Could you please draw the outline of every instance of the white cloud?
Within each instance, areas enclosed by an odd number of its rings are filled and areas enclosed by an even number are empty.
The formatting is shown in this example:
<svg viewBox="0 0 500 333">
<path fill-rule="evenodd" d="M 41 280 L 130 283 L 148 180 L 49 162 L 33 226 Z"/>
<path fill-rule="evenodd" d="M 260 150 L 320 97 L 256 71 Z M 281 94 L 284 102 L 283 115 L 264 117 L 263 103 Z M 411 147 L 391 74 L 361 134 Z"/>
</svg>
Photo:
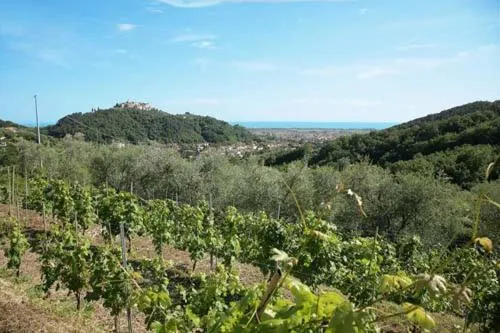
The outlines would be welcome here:
<svg viewBox="0 0 500 333">
<path fill-rule="evenodd" d="M 218 37 L 212 34 L 182 34 L 169 39 L 173 43 L 189 43 L 190 46 L 202 49 L 215 49 L 216 47 L 214 42 Z"/>
<path fill-rule="evenodd" d="M 174 43 L 190 42 L 209 41 L 217 39 L 217 35 L 207 34 L 182 34 L 172 38 L 170 41 Z"/>
<path fill-rule="evenodd" d="M 302 75 L 318 77 L 336 77 L 355 76 L 359 79 L 369 79 L 382 76 L 386 76 L 398 74 L 401 71 L 394 65 L 393 61 L 389 64 L 382 65 L 372 64 L 353 64 L 341 66 L 328 66 L 316 68 L 302 69 L 298 73 Z"/>
<path fill-rule="evenodd" d="M 214 49 L 215 47 L 214 43 L 211 41 L 198 41 L 200 42 L 195 42 L 191 44 L 191 46 L 202 49 Z"/>
<path fill-rule="evenodd" d="M 396 49 L 403 51 L 406 51 L 418 49 L 425 49 L 434 48 L 438 45 L 431 43 L 420 43 L 422 44 L 416 43 L 411 43 L 413 44 L 408 44 L 400 46 L 399 45 Z"/>
<path fill-rule="evenodd" d="M 426 69 L 434 69 L 451 62 L 457 61 L 460 57 L 458 53 L 456 55 L 448 57 L 414 57 L 396 58 L 394 61 L 395 64 L 401 68 L 408 69 L 408 70 L 415 69 L 421 70 Z"/>
<path fill-rule="evenodd" d="M 136 26 L 135 24 L 127 23 L 119 23 L 121 24 L 117 24 L 116 27 L 119 31 L 130 31 L 136 28 Z"/>
<path fill-rule="evenodd" d="M 188 8 L 198 8 L 212 6 L 224 3 L 276 3 L 299 2 L 350 2 L 355 0 L 158 0 L 158 1 L 175 7 Z"/>
<path fill-rule="evenodd" d="M 15 42 L 7 45 L 10 49 L 21 53 L 27 56 L 34 57 L 39 60 L 49 63 L 53 65 L 67 69 L 71 68 L 71 67 L 68 61 L 68 50 L 64 49 L 56 48 L 43 47 L 36 44 L 25 42 Z"/>
<path fill-rule="evenodd" d="M 356 77 L 361 80 L 365 80 L 385 76 L 390 76 L 400 74 L 405 74 L 437 69 L 446 66 L 454 65 L 469 61 L 480 61 L 480 59 L 488 59 L 491 57 L 500 57 L 500 46 L 496 44 L 490 44 L 477 47 L 478 48 L 456 52 L 448 56 L 436 57 L 400 57 L 389 59 L 383 59 L 375 61 L 371 60 L 351 64 L 341 65 L 333 65 L 321 67 L 299 69 L 297 74 L 316 77 Z"/>
<path fill-rule="evenodd" d="M 299 74 L 308 76 L 327 77 L 341 75 L 351 72 L 355 67 L 355 66 L 348 65 L 346 66 L 329 66 L 314 68 L 308 68 L 299 70 Z"/>
<path fill-rule="evenodd" d="M 271 63 L 259 61 L 235 61 L 237 62 L 232 62 L 231 65 L 238 68 L 242 70 L 253 71 L 272 71 L 276 69 L 275 65 Z"/>
<path fill-rule="evenodd" d="M 156 14 L 162 14 L 163 12 L 163 10 L 159 8 L 155 7 L 146 7 L 146 10 L 151 13 Z"/>
<path fill-rule="evenodd" d="M 398 69 L 392 68 L 376 67 L 378 66 L 370 68 L 358 72 L 357 77 L 360 79 L 369 79 L 382 76 L 387 76 L 397 74 L 399 73 Z"/>
</svg>

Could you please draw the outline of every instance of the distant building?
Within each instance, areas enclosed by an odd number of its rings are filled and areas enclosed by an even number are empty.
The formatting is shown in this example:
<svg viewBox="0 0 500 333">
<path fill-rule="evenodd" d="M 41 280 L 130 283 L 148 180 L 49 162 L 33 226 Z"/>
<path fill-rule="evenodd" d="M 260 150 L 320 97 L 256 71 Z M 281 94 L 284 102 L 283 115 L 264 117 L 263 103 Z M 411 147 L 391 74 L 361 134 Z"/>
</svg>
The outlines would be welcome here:
<svg viewBox="0 0 500 333">
<path fill-rule="evenodd" d="M 127 100 L 126 102 L 118 103 L 113 107 L 116 109 L 131 109 L 146 110 L 150 110 L 154 109 L 154 107 L 147 103 L 130 101 Z"/>
</svg>

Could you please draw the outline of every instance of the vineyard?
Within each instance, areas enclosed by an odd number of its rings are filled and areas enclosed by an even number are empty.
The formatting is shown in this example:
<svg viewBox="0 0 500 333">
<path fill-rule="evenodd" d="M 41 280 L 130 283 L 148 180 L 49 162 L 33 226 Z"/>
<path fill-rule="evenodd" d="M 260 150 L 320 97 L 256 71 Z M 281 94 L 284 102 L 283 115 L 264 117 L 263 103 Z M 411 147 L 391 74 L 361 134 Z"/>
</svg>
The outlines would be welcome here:
<svg viewBox="0 0 500 333">
<path fill-rule="evenodd" d="M 448 244 L 423 245 L 417 236 L 403 238 L 393 243 L 377 233 L 372 237 L 349 237 L 336 230 L 335 225 L 325 222 L 324 216 L 331 207 L 325 206 L 321 212 L 302 211 L 293 191 L 289 192 L 297 203 L 298 221 L 292 223 L 260 213 L 244 213 L 233 207 L 215 210 L 210 202 L 202 201 L 193 206 L 170 200 L 145 200 L 130 192 L 119 192 L 109 187 L 97 188 L 40 177 L 26 180 L 25 193 L 20 193 L 15 176 L 9 174 L 8 201 L 10 216 L 1 222 L 0 234 L 8 269 L 22 277 L 21 264 L 28 252 L 36 252 L 41 266 L 41 289 L 48 299 L 56 290 L 63 290 L 74 299 L 74 308 L 79 312 L 88 304 L 100 302 L 114 319 L 114 328 L 118 331 L 121 314 L 140 313 L 146 329 L 155 332 L 364 332 L 389 331 L 395 328 L 386 324 L 397 317 L 401 332 L 407 329 L 416 332 L 442 329 L 442 324 L 435 317 L 434 313 L 448 313 L 461 319 L 456 331 L 498 331 L 500 307 L 500 268 L 491 239 L 477 233 L 482 205 L 500 205 L 485 195 L 478 195 L 475 204 L 475 227 L 469 239 L 456 239 Z M 27 234 L 19 214 L 20 207 L 38 212 L 43 222 L 43 230 L 34 236 Z M 139 260 L 131 259 L 132 244 L 139 237 L 149 237 L 156 253 L 153 258 Z M 249 264 L 262 272 L 262 283 L 243 284 L 237 272 L 237 264 Z M 347 198 L 362 218 L 371 214 L 363 206 L 363 199 L 346 185 L 338 184 L 337 191 Z M 189 252 L 191 267 L 181 267 L 170 261 L 164 251 L 166 247 Z M 197 264 L 209 257 L 210 271 L 205 274 L 195 273 Z"/>
</svg>

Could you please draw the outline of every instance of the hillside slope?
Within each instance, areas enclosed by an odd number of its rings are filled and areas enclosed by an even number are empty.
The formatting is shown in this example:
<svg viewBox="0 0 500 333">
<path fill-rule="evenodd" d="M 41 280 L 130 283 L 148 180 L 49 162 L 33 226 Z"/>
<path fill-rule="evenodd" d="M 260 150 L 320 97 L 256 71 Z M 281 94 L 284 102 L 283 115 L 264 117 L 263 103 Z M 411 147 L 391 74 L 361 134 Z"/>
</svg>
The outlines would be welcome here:
<svg viewBox="0 0 500 333">
<path fill-rule="evenodd" d="M 5 121 L 1 119 L 0 120 L 0 128 L 7 127 L 24 127 L 20 125 L 10 121 Z"/>
<path fill-rule="evenodd" d="M 493 160 L 495 155 L 500 151 L 500 100 L 492 102 L 475 102 L 456 107 L 383 130 L 370 133 L 366 135 L 354 135 L 337 139 L 326 144 L 313 154 L 310 161 L 314 165 L 337 164 L 353 163 L 367 157 L 373 162 L 385 166 L 390 166 L 396 170 L 405 169 L 421 172 L 434 172 L 450 178 L 454 182 L 468 188 L 482 176 L 485 165 Z"/>
<path fill-rule="evenodd" d="M 68 134 L 82 133 L 88 141 L 104 142 L 119 141 L 134 143 L 150 141 L 156 141 L 164 143 L 195 143 L 204 142 L 217 143 L 243 141 L 251 139 L 253 135 L 242 127 L 232 125 L 214 118 L 194 115 L 190 114 L 174 115 L 155 109 L 121 108 L 115 107 L 109 109 L 93 111 L 88 113 L 75 113 L 61 118 L 55 125 L 47 127 L 48 135 L 56 137 L 63 137 Z"/>
</svg>

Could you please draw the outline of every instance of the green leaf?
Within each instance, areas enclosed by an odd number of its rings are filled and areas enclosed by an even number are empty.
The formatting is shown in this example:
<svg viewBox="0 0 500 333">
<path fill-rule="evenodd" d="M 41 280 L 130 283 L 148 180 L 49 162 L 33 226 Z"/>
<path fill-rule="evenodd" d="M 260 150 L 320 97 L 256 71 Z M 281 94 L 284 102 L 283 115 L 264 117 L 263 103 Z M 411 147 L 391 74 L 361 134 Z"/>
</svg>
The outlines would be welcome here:
<svg viewBox="0 0 500 333">
<path fill-rule="evenodd" d="M 294 297 L 295 301 L 298 306 L 302 306 L 306 303 L 315 304 L 318 297 L 312 293 L 309 287 L 297 280 L 290 277 L 287 282 L 288 282 L 287 286 Z"/>
<path fill-rule="evenodd" d="M 345 302 L 346 298 L 338 292 L 331 291 L 323 293 L 319 296 L 318 305 L 318 317 L 326 317 L 330 318 L 333 314 L 337 307 Z"/>
<path fill-rule="evenodd" d="M 352 305 L 349 301 L 345 301 L 337 307 L 330 321 L 328 330 L 326 331 L 329 333 L 357 333 L 359 332 L 356 327 L 355 323 L 353 310 Z"/>
<path fill-rule="evenodd" d="M 380 287 L 380 291 L 384 293 L 393 292 L 401 290 L 411 285 L 412 283 L 412 279 L 403 274 L 395 275 L 384 274 L 386 275 L 383 275 Z"/>
<path fill-rule="evenodd" d="M 277 262 L 285 262 L 289 260 L 290 258 L 286 252 L 274 248 L 271 250 L 273 254 L 274 255 L 270 258 L 273 260 Z"/>
<path fill-rule="evenodd" d="M 428 314 L 426 312 L 422 307 L 409 303 L 405 303 L 401 306 L 403 306 L 404 311 L 407 312 L 407 318 L 411 321 L 415 323 L 425 329 L 430 329 L 435 328 L 436 324 L 433 318 Z"/>
</svg>

